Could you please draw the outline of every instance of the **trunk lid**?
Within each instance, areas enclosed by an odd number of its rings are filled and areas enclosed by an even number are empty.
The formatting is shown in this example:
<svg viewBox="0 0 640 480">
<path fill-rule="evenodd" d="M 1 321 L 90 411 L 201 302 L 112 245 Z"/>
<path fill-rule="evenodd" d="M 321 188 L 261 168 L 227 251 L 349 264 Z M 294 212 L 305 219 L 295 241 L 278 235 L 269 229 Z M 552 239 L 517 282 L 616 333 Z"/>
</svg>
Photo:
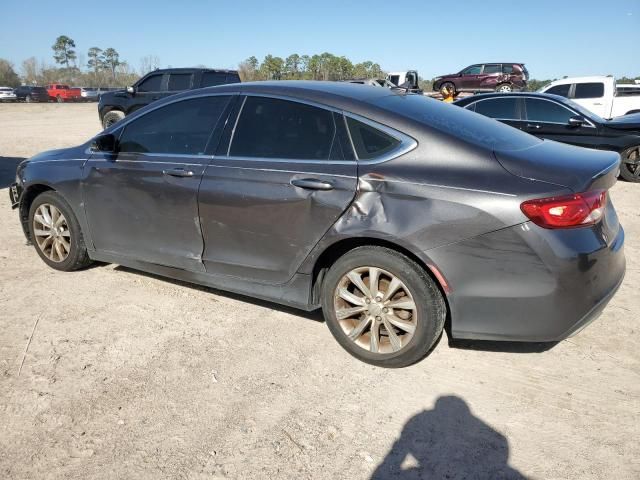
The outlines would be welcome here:
<svg viewBox="0 0 640 480">
<path fill-rule="evenodd" d="M 600 151 L 572 146 L 546 140 L 528 148 L 521 150 L 494 150 L 496 158 L 504 168 L 512 174 L 523 178 L 540 181 L 568 188 L 576 193 L 597 189 L 607 190 L 616 183 L 620 162 L 620 157 L 616 152 Z"/>
</svg>

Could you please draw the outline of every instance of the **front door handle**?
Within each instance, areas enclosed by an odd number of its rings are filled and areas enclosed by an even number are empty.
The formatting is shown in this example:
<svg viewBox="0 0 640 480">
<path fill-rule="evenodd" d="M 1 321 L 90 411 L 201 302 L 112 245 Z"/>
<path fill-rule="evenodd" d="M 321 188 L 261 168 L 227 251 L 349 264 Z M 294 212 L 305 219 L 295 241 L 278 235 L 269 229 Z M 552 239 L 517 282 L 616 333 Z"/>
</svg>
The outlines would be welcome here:
<svg viewBox="0 0 640 480">
<path fill-rule="evenodd" d="M 531 124 L 529 123 L 525 126 L 529 129 L 533 129 L 537 130 L 542 128 L 541 125 L 537 124 Z"/>
<path fill-rule="evenodd" d="M 291 185 L 301 188 L 315 190 L 323 190 L 325 191 L 334 189 L 331 183 L 312 178 L 303 178 L 301 179 L 294 179 L 290 181 Z"/>
<path fill-rule="evenodd" d="M 194 175 L 194 171 L 186 170 L 182 168 L 174 168 L 176 169 L 164 170 L 163 171 L 163 175 L 177 177 L 191 177 Z"/>
</svg>

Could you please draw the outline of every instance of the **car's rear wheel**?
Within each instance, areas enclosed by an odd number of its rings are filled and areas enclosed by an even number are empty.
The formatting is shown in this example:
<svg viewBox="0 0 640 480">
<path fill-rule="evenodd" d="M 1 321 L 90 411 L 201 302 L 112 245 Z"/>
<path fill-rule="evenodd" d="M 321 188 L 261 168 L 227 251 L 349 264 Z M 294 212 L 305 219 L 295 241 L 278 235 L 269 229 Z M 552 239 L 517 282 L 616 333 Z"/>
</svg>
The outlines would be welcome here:
<svg viewBox="0 0 640 480">
<path fill-rule="evenodd" d="M 351 355 L 363 361 L 377 366 L 393 368 L 411 365 L 424 357 L 441 335 L 446 315 L 446 304 L 436 284 L 420 265 L 400 253 L 383 247 L 368 246 L 354 249 L 337 260 L 329 270 L 323 282 L 322 297 L 322 307 L 327 324 L 334 337 Z"/>
<path fill-rule="evenodd" d="M 103 128 L 107 128 L 124 118 L 125 116 L 123 112 L 117 110 L 113 110 L 106 113 L 103 118 Z"/>
<path fill-rule="evenodd" d="M 445 91 L 446 89 L 450 90 L 451 93 L 455 95 L 456 93 L 456 88 L 454 83 L 450 82 L 444 82 L 440 87 L 440 92 L 443 96 L 445 95 Z"/>
<path fill-rule="evenodd" d="M 62 97 L 58 95 L 56 98 L 56 101 L 59 103 L 63 103 L 63 101 Z"/>
<path fill-rule="evenodd" d="M 32 97 L 30 95 L 26 95 L 25 100 L 26 103 L 32 103 Z"/>
<path fill-rule="evenodd" d="M 621 154 L 621 162 L 620 175 L 626 180 L 632 182 L 640 182 L 640 146 L 635 146 L 625 150 Z"/>
<path fill-rule="evenodd" d="M 499 85 L 496 87 L 496 91 L 502 93 L 511 93 L 513 90 L 513 86 L 510 84 L 506 83 L 504 84 Z"/>
<path fill-rule="evenodd" d="M 36 197 L 31 205 L 29 215 L 29 221 L 31 240 L 38 254 L 46 264 L 55 269 L 65 271 L 71 271 L 88 266 L 91 262 L 86 249 L 79 224 L 70 206 L 60 195 L 52 191 L 47 191 Z"/>
</svg>

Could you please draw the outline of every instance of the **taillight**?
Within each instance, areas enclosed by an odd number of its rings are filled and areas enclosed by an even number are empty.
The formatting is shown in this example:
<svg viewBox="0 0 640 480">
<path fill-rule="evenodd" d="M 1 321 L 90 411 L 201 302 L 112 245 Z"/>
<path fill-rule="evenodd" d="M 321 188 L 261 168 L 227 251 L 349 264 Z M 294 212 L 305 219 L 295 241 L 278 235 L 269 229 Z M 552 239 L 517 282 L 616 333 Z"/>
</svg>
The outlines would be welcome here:
<svg viewBox="0 0 640 480">
<path fill-rule="evenodd" d="M 536 224 L 542 227 L 551 229 L 560 228 L 569 228 L 592 225 L 602 218 L 607 200 L 606 191 L 602 190 L 588 192 L 526 201 L 521 204 L 521 211 Z"/>
</svg>

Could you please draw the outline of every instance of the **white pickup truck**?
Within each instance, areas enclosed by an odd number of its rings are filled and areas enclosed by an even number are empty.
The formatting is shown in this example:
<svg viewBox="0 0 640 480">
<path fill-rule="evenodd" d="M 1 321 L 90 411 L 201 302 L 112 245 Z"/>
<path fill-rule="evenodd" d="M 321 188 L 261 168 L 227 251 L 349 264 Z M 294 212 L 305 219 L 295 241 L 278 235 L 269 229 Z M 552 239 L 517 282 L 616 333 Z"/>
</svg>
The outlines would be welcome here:
<svg viewBox="0 0 640 480">
<path fill-rule="evenodd" d="M 618 95 L 615 78 L 611 76 L 590 76 L 588 77 L 573 77 L 554 81 L 541 88 L 539 92 L 559 95 L 570 99 L 601 117 L 607 119 L 633 113 L 640 113 L 640 95 Z"/>
</svg>

